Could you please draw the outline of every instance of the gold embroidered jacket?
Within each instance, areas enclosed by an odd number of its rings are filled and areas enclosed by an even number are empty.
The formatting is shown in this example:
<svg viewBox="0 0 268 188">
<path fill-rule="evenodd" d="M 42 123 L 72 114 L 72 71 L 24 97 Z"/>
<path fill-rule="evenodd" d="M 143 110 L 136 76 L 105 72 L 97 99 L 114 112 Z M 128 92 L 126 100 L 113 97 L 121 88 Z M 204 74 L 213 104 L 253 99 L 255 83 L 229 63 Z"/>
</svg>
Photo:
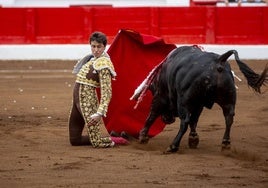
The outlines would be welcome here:
<svg viewBox="0 0 268 188">
<path fill-rule="evenodd" d="M 97 113 L 101 114 L 105 116 L 108 108 L 108 106 L 112 96 L 112 92 L 111 79 L 115 77 L 116 75 L 113 65 L 110 59 L 107 54 L 104 53 L 101 57 L 97 58 L 93 58 L 88 62 L 84 65 L 82 67 L 78 73 L 77 75 L 76 82 L 78 83 L 92 86 L 96 88 L 100 87 L 101 94 L 99 107 Z"/>
</svg>

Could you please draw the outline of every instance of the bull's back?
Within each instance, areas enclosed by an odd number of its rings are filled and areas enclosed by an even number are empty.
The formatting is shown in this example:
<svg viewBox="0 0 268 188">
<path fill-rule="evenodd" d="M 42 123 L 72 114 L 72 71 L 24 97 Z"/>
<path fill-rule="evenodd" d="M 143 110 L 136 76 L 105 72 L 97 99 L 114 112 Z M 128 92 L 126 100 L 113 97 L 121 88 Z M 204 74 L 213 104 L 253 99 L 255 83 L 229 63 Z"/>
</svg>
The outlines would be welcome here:
<svg viewBox="0 0 268 188">
<path fill-rule="evenodd" d="M 175 49 L 170 56 L 169 55 L 165 64 L 166 68 L 166 73 L 164 73 L 168 82 L 167 84 L 171 86 L 173 88 L 177 88 L 178 86 L 178 89 L 183 90 L 187 89 L 193 82 L 195 80 L 203 76 L 204 72 L 210 67 L 210 69 L 212 69 L 214 60 L 217 58 L 217 55 L 213 53 L 209 53 L 201 51 L 199 48 L 191 46 L 185 46 Z"/>
<path fill-rule="evenodd" d="M 182 47 L 175 50 L 172 53 L 168 58 L 166 62 L 166 77 L 170 100 L 175 104 L 180 103 L 191 108 L 193 108 L 199 105 L 204 106 L 211 108 L 214 102 L 222 102 L 222 100 L 230 100 L 228 98 L 229 97 L 233 98 L 234 92 L 234 86 L 229 64 L 226 64 L 223 70 L 219 71 L 217 62 L 216 62 L 219 55 L 214 53 L 203 52 L 202 50 L 196 47 L 192 47 L 186 46 L 187 47 Z M 227 99 L 226 99 L 222 96 L 227 96 Z"/>
</svg>

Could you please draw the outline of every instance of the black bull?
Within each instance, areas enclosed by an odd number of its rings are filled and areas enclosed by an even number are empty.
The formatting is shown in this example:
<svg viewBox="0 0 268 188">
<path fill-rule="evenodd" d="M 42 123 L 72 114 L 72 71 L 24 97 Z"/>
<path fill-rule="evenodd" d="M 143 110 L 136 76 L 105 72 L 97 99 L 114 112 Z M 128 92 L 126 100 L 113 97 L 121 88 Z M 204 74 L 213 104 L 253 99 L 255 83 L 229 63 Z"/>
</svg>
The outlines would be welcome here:
<svg viewBox="0 0 268 188">
<path fill-rule="evenodd" d="M 156 119 L 161 116 L 164 123 L 169 124 L 174 122 L 176 117 L 180 117 L 180 128 L 178 133 L 171 144 L 166 151 L 168 153 L 178 151 L 181 139 L 190 125 L 189 144 L 189 148 L 196 148 L 199 142 L 198 136 L 196 129 L 199 117 L 204 107 L 211 109 L 214 103 L 217 103 L 222 109 L 225 120 L 226 127 L 222 142 L 222 148 L 230 148 L 230 132 L 235 113 L 236 95 L 236 89 L 232 72 L 230 65 L 227 60 L 233 53 L 240 70 L 247 80 L 249 86 L 253 88 L 257 92 L 261 93 L 260 87 L 268 81 L 267 75 L 268 67 L 267 65 L 261 75 L 257 74 L 239 59 L 237 51 L 231 50 L 221 55 L 215 53 L 205 52 L 196 46 L 183 46 L 174 50 L 169 54 L 159 70 L 149 85 L 149 89 L 153 95 L 150 113 L 146 120 L 145 124 L 140 133 L 139 139 L 140 143 L 147 143 L 149 140 L 148 133 L 150 128 Z M 133 98 L 137 99 L 137 95 Z"/>
</svg>

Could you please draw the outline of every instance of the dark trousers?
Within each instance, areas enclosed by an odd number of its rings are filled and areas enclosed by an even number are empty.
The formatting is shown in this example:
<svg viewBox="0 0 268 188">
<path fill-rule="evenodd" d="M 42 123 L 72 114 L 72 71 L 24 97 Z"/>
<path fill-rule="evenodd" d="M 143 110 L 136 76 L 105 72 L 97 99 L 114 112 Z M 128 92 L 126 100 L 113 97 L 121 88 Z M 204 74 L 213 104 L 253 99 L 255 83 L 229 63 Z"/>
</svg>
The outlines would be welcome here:
<svg viewBox="0 0 268 188">
<path fill-rule="evenodd" d="M 88 136 L 82 136 L 82 132 L 85 125 L 85 122 L 79 107 L 79 87 L 80 85 L 76 83 L 74 87 L 73 98 L 73 104 L 70 115 L 69 120 L 69 138 L 71 145 L 76 146 L 85 145 L 89 145 L 91 144 Z"/>
</svg>

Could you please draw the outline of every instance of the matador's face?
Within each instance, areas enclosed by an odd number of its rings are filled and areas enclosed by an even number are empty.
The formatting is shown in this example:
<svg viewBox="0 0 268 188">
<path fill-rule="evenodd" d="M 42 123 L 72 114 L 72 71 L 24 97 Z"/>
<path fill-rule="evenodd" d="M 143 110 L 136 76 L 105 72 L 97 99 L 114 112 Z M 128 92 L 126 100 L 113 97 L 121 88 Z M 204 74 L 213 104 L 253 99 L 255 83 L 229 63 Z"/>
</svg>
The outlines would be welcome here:
<svg viewBox="0 0 268 188">
<path fill-rule="evenodd" d="M 91 45 L 91 49 L 92 53 L 94 56 L 95 57 L 97 58 L 101 56 L 105 49 L 105 46 L 101 43 L 96 42 L 98 41 L 93 41 L 89 44 Z"/>
</svg>

